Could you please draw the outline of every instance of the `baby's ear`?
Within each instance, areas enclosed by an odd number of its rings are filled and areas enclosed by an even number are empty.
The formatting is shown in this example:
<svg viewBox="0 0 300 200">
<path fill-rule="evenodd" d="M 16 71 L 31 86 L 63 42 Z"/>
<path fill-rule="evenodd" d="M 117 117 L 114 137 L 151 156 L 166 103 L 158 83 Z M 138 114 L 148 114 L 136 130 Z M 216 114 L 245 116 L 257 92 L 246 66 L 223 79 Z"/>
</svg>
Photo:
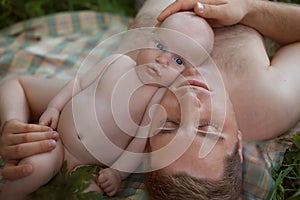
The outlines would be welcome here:
<svg viewBox="0 0 300 200">
<path fill-rule="evenodd" d="M 243 155 L 242 148 L 243 150 L 242 137 L 242 133 L 239 129 L 238 131 L 238 135 L 237 133 L 238 141 L 238 151 L 240 158 L 241 164 L 243 161 Z"/>
</svg>

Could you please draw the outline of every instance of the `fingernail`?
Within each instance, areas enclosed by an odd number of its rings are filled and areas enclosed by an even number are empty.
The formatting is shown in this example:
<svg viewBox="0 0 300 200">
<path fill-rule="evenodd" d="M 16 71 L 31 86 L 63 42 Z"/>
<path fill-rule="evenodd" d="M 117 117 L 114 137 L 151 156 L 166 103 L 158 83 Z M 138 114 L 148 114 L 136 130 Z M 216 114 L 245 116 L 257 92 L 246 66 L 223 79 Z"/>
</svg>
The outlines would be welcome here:
<svg viewBox="0 0 300 200">
<path fill-rule="evenodd" d="M 197 6 L 200 12 L 204 12 L 204 7 L 202 3 L 201 2 L 197 2 Z"/>
<path fill-rule="evenodd" d="M 32 171 L 32 167 L 30 166 L 26 166 L 22 168 L 22 173 L 25 175 L 30 174 Z"/>
<path fill-rule="evenodd" d="M 58 138 L 58 136 L 59 136 L 57 132 L 53 131 L 55 132 L 52 132 L 52 138 Z"/>
<path fill-rule="evenodd" d="M 54 140 L 50 140 L 48 143 L 48 145 L 50 148 L 54 148 L 56 146 L 56 142 Z"/>
</svg>

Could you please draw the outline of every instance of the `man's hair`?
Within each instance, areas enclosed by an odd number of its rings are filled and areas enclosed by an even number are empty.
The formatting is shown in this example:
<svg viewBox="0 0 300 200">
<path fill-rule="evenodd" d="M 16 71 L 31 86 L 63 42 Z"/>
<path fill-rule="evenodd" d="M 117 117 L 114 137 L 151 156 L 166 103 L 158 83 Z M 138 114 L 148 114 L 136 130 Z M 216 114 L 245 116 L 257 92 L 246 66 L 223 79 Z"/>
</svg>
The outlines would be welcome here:
<svg viewBox="0 0 300 200">
<path fill-rule="evenodd" d="M 176 174 L 170 175 L 157 171 L 150 172 L 145 174 L 145 183 L 150 199 L 155 200 L 173 200 L 177 199 L 184 200 L 201 200 L 199 199 L 208 200 L 232 200 L 239 199 L 241 193 L 242 181 L 242 167 L 237 146 L 233 154 L 225 158 L 225 165 L 223 177 L 221 180 L 216 180 L 200 179 L 194 178 L 184 174 Z"/>
</svg>

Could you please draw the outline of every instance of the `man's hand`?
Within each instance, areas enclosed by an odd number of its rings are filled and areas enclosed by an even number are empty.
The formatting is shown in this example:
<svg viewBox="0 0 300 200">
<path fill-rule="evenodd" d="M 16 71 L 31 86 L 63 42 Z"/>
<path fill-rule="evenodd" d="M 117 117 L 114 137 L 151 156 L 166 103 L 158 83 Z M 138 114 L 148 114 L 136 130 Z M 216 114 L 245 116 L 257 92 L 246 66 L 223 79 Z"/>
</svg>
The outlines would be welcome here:
<svg viewBox="0 0 300 200">
<path fill-rule="evenodd" d="M 177 0 L 166 8 L 157 18 L 160 23 L 170 15 L 177 12 L 182 11 L 193 11 L 201 17 L 205 18 L 211 26 L 216 27 L 228 25 L 232 25 L 240 22 L 248 12 L 247 7 L 248 9 L 248 0 Z"/>
<path fill-rule="evenodd" d="M 1 156 L 5 163 L 4 167 L 1 172 L 3 177 L 7 179 L 17 179 L 29 175 L 32 171 L 32 165 L 18 165 L 18 160 L 37 154 L 53 150 L 56 146 L 56 141 L 59 137 L 58 133 L 49 128 L 50 127 L 33 124 L 26 124 L 21 122 L 17 120 L 11 120 L 6 122 L 3 126 L 2 131 L 2 140 L 0 150 Z"/>
</svg>

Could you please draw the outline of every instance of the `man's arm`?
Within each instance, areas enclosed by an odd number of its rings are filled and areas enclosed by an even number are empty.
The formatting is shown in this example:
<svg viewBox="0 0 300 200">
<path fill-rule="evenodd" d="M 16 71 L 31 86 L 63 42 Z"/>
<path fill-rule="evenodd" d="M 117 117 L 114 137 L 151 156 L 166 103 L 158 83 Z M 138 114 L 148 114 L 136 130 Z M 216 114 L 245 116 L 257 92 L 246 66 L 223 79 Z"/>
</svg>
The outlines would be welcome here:
<svg viewBox="0 0 300 200">
<path fill-rule="evenodd" d="M 240 23 L 246 25 L 255 29 L 264 35 L 269 37 L 280 44 L 287 44 L 296 42 L 300 40 L 300 28 L 299 24 L 300 16 L 300 7 L 299 5 L 284 3 L 266 1 L 258 0 L 247 0 L 247 11 Z"/>
<path fill-rule="evenodd" d="M 286 44 L 295 42 L 300 40 L 300 25 L 298 27 L 300 15 L 300 7 L 297 5 L 259 0 L 178 0 L 169 6 L 158 16 L 158 20 L 162 21 L 171 14 L 183 10 L 194 10 L 196 14 L 207 19 L 212 26 L 217 26 L 232 25 L 238 23 L 246 25 L 255 29 L 262 34 L 269 37 L 280 44 Z"/>
<path fill-rule="evenodd" d="M 33 115 L 38 115 L 40 111 L 44 109 L 49 101 L 57 90 L 54 88 L 59 88 L 63 83 L 56 81 L 51 84 L 44 80 L 39 80 L 35 78 L 25 77 L 9 79 L 0 85 L 0 107 L 1 135 L 1 146 L 0 150 L 2 158 L 5 161 L 5 165 L 2 171 L 3 178 L 12 179 L 16 179 L 28 175 L 33 171 L 32 166 L 28 165 L 21 165 L 17 166 L 18 160 L 35 154 L 50 151 L 55 148 L 56 144 L 55 140 L 58 140 L 58 134 L 48 127 L 32 124 L 26 124 L 31 120 Z M 43 89 L 39 96 L 37 96 L 39 89 Z M 35 101 L 40 103 L 38 104 L 33 102 Z M 30 105 L 36 105 L 34 108 Z M 30 88 L 32 90 L 26 90 Z"/>
</svg>

